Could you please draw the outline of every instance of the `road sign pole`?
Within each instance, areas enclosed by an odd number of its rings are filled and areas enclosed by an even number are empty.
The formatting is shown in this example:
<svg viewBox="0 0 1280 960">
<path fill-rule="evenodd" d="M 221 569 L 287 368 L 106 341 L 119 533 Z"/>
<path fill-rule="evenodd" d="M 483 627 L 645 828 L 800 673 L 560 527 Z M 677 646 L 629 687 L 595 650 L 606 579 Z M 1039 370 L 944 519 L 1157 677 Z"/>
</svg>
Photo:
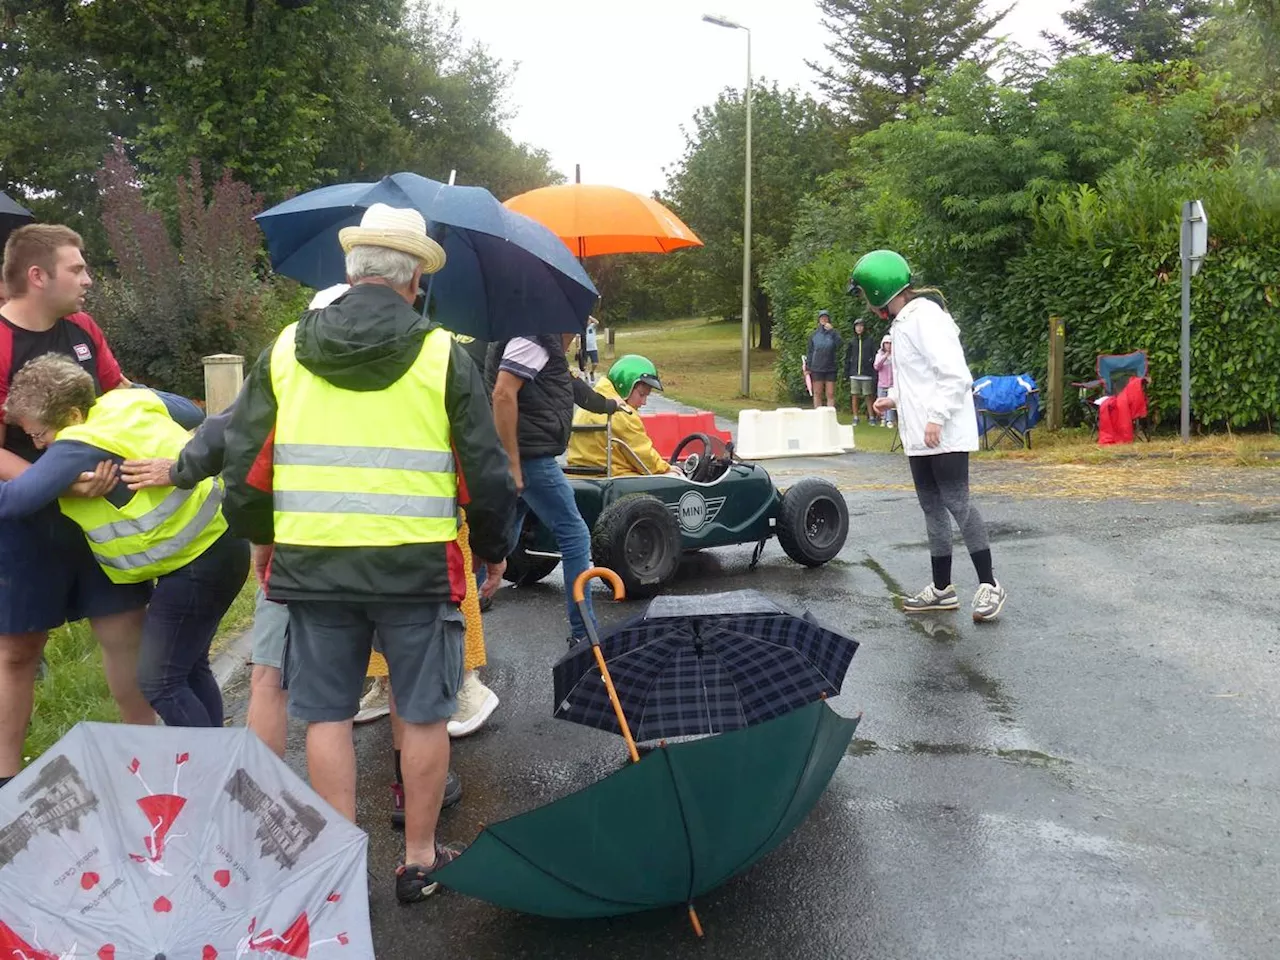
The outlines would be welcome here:
<svg viewBox="0 0 1280 960">
<path fill-rule="evenodd" d="M 1182 289 L 1181 293 L 1182 311 L 1181 336 L 1181 439 L 1186 443 L 1190 438 L 1190 351 L 1191 310 L 1190 303 L 1191 279 L 1191 259 L 1185 256 L 1182 260 Z"/>
<path fill-rule="evenodd" d="M 1199 269 L 1207 252 L 1208 222 L 1202 203 L 1198 201 L 1188 201 L 1183 204 L 1181 225 L 1180 246 L 1182 274 L 1181 374 L 1181 439 L 1186 442 L 1190 440 L 1191 334 L 1191 278 Z"/>
</svg>

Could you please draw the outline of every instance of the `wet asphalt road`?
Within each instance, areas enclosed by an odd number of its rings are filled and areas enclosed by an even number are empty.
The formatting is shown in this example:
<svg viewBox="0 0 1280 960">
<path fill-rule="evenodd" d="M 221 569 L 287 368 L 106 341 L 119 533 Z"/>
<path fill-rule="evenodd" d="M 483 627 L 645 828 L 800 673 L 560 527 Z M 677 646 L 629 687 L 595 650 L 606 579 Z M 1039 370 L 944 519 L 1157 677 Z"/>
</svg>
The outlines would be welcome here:
<svg viewBox="0 0 1280 960">
<path fill-rule="evenodd" d="M 751 587 L 811 611 L 862 642 L 834 709 L 865 715 L 853 745 L 811 817 L 775 853 L 697 904 L 708 938 L 697 943 L 678 909 L 592 923 L 519 916 L 449 892 L 408 909 L 395 905 L 391 885 L 400 839 L 386 824 L 390 737 L 386 721 L 360 730 L 360 822 L 369 832 L 378 958 L 852 958 L 1280 958 L 1280 652 L 1280 470 L 1203 471 L 1176 499 L 1082 501 L 1043 494 L 1062 481 L 1062 471 L 996 462 L 975 465 L 974 487 L 991 529 L 997 575 L 1011 592 L 1002 621 L 977 626 L 962 612 L 908 622 L 891 602 L 898 589 L 918 589 L 929 577 L 923 524 L 900 457 L 857 456 L 774 465 L 780 479 L 820 470 L 837 479 L 850 502 L 852 532 L 842 556 L 822 570 L 801 570 L 772 542 L 755 572 L 746 546 L 700 555 L 683 568 L 676 592 L 697 593 Z M 503 702 L 486 730 L 455 745 L 454 764 L 464 779 L 465 799 L 441 820 L 444 839 L 471 839 L 483 825 L 564 795 L 609 773 L 624 757 L 620 740 L 551 718 L 550 666 L 565 648 L 559 574 L 535 588 L 503 590 L 485 622 L 490 662 L 484 677 Z M 966 605 L 976 582 L 959 545 L 955 577 Z M 606 624 L 637 610 L 600 599 L 596 608 Z M 300 739 L 294 736 L 290 760 L 301 769 Z"/>
</svg>

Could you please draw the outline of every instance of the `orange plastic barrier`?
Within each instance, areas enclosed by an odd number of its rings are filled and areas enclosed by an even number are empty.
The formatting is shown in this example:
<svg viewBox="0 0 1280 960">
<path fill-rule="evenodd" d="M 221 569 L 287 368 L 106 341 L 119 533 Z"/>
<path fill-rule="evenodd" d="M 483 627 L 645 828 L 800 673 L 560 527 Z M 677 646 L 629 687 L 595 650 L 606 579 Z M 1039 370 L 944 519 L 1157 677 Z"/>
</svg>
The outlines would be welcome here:
<svg viewBox="0 0 1280 960">
<path fill-rule="evenodd" d="M 710 437 L 718 438 L 727 443 L 733 439 L 731 434 L 716 428 L 714 414 L 705 410 L 690 414 L 676 413 L 663 413 L 641 414 L 647 432 L 659 454 L 665 459 L 669 459 L 680 441 L 691 434 L 703 433 Z"/>
</svg>

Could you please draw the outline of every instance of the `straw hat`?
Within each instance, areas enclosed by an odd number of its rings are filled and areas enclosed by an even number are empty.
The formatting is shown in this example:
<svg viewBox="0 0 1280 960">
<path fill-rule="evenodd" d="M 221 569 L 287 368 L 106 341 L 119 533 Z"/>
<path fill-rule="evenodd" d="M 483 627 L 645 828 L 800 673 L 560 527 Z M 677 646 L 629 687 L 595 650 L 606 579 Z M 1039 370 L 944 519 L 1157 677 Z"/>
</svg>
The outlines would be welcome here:
<svg viewBox="0 0 1280 960">
<path fill-rule="evenodd" d="M 442 247 L 427 235 L 425 219 L 417 210 L 396 208 L 382 203 L 374 203 L 364 212 L 359 227 L 347 227 L 339 230 L 339 241 L 345 254 L 358 245 L 380 246 L 403 252 L 417 258 L 423 265 L 423 272 L 429 274 L 439 271 L 445 264 L 446 256 Z"/>
</svg>

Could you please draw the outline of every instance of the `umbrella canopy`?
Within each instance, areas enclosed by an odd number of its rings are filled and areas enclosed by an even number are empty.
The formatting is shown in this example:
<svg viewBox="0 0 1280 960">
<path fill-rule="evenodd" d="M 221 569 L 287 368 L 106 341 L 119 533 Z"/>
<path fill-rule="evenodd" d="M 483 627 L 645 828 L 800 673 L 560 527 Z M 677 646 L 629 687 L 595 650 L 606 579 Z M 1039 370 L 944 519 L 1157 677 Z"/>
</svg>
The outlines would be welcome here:
<svg viewBox="0 0 1280 960">
<path fill-rule="evenodd" d="M 452 332 L 488 341 L 523 335 L 580 332 L 598 296 L 587 274 L 553 234 L 537 222 L 505 208 L 484 188 L 448 185 L 411 173 L 397 173 L 374 183 L 341 184 L 313 190 L 268 209 L 255 218 L 265 234 L 273 269 L 317 289 L 345 281 L 345 260 L 337 235 L 343 227 L 357 225 L 366 208 L 375 202 L 418 210 L 428 222 L 428 232 L 443 245 L 448 259 L 444 268 L 430 278 L 431 316 Z"/>
<path fill-rule="evenodd" d="M 81 723 L 0 792 L 0 955 L 55 960 L 66 957 L 231 959 L 249 954 L 270 957 L 373 957 L 366 883 L 367 835 L 332 809 L 248 730 L 172 728 Z"/>
<path fill-rule="evenodd" d="M 655 598 L 644 614 L 612 630 L 599 643 L 630 730 L 637 741 L 730 731 L 761 722 L 824 697 L 837 695 L 858 642 L 821 626 L 809 613 L 792 614 L 758 591 L 746 590 L 709 595 Z M 591 648 L 582 643 L 569 651 L 553 668 L 555 716 L 620 734 L 621 729 Z"/>
<path fill-rule="evenodd" d="M 853 737 L 858 720 L 839 717 L 824 703 L 816 703 L 763 724 L 721 736 L 666 746 L 575 794 L 486 828 L 463 855 L 431 876 L 449 887 L 500 906 L 549 917 L 580 918 L 615 916 L 670 905 L 685 905 L 750 866 L 781 843 L 807 815 L 827 785 Z"/>
<path fill-rule="evenodd" d="M 579 257 L 607 254 L 641 252 L 664 253 L 685 247 L 702 246 L 702 241 L 673 212 L 651 198 L 616 187 L 578 183 L 539 188 L 506 200 L 506 206 L 547 226 Z"/>
<path fill-rule="evenodd" d="M 6 194 L 0 191 L 0 250 L 2 248 L 9 235 L 13 230 L 34 220 L 34 215 L 11 198 Z"/>
</svg>

